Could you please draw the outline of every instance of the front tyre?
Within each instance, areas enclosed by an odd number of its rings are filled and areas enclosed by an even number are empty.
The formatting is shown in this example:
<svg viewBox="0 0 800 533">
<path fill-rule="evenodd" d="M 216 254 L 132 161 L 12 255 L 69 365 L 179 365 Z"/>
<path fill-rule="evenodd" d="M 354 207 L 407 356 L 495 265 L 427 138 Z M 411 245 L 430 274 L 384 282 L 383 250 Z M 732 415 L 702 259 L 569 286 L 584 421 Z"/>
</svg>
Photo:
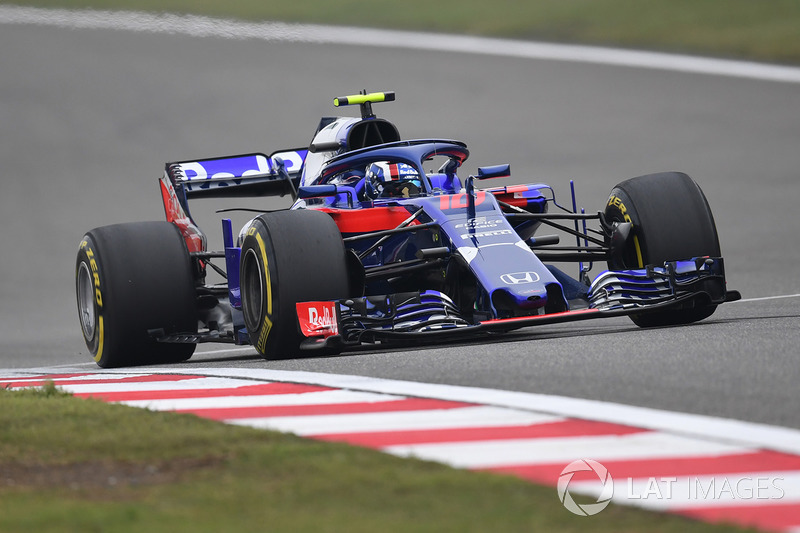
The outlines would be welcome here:
<svg viewBox="0 0 800 533">
<path fill-rule="evenodd" d="M 85 344 L 100 367 L 111 367 L 178 362 L 190 358 L 195 348 L 195 344 L 156 343 L 150 332 L 167 335 L 175 333 L 192 333 L 197 331 L 196 298 L 191 260 L 180 232 L 173 224 L 166 222 L 137 222 L 96 228 L 87 233 L 81 242 L 76 261 L 76 293 L 79 318 Z"/>
<path fill-rule="evenodd" d="M 292 210 L 267 213 L 254 219 L 247 230 L 241 249 L 240 278 L 244 321 L 252 344 L 265 359 L 283 359 L 297 356 L 303 337 L 299 330 L 295 303 L 307 301 L 327 301 L 345 298 L 350 295 L 350 289 L 345 248 L 338 227 L 326 213 L 312 210 Z"/>
<path fill-rule="evenodd" d="M 705 256 L 717 257 L 721 255 L 718 237 L 713 216 L 702 190 L 687 174 L 675 172 L 666 172 L 632 178 L 617 185 L 611 192 L 605 211 L 608 222 L 632 222 L 632 232 L 623 250 L 608 262 L 609 270 L 640 269 L 650 264 L 659 266 L 668 261 L 684 260 Z M 675 309 L 631 315 L 631 319 L 640 327 L 650 327 L 693 323 L 714 314 L 716 306 L 696 301 L 692 301 Z"/>
</svg>

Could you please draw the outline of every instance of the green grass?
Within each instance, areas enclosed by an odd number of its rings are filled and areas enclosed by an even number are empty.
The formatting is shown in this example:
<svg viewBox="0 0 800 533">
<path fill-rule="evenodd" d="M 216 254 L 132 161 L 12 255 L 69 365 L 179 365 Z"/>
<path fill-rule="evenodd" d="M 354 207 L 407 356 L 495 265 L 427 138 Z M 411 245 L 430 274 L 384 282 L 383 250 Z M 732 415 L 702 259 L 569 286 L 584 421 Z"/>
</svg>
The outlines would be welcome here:
<svg viewBox="0 0 800 533">
<path fill-rule="evenodd" d="M 590 518 L 573 516 L 558 503 L 555 488 L 537 486 L 511 477 L 462 471 L 427 462 L 400 459 L 370 450 L 338 444 L 324 443 L 283 434 L 226 425 L 188 415 L 154 412 L 70 397 L 51 388 L 26 391 L 0 391 L 0 531 L 75 532 L 109 531 L 120 532 L 317 531 L 610 531 L 686 532 L 727 530 L 675 516 L 613 506 Z"/>
<path fill-rule="evenodd" d="M 369 2 L 354 0 L 323 1 L 317 0 L 284 1 L 234 0 L 223 2 L 217 0 L 37 0 L 7 3 L 52 7 L 145 10 L 196 14 L 252 20 L 286 21 L 462 33 L 524 39 L 584 43 L 691 53 L 787 63 L 800 63 L 800 0 L 532 0 L 521 2 L 517 0 L 440 0 L 433 2 L 426 0 L 376 0 Z"/>
</svg>

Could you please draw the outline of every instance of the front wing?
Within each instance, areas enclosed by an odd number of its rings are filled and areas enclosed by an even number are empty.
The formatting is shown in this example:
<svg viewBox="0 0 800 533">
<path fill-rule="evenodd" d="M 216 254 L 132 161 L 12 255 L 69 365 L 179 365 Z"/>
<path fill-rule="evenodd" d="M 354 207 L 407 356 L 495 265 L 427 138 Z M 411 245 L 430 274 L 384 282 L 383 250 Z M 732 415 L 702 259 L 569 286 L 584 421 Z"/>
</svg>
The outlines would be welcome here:
<svg viewBox="0 0 800 533">
<path fill-rule="evenodd" d="M 469 321 L 461 316 L 457 307 L 445 294 L 434 291 L 375 296 L 323 302 L 301 302 L 296 305 L 300 329 L 305 337 L 300 349 L 338 348 L 366 343 L 428 340 L 433 341 L 496 332 L 504 332 L 525 327 L 671 310 L 694 305 L 715 305 L 740 299 L 739 291 L 726 291 L 722 258 L 701 257 L 685 261 L 667 262 L 658 267 L 650 265 L 642 269 L 602 272 L 592 284 L 586 300 L 578 302 L 583 308 L 557 313 Z"/>
</svg>

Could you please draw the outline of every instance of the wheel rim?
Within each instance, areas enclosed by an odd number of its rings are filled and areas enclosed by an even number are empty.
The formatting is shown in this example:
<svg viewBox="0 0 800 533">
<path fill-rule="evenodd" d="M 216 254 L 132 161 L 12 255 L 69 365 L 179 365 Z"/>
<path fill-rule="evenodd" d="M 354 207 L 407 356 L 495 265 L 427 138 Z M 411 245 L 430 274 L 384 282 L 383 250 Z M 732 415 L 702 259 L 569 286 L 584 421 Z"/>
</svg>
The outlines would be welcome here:
<svg viewBox="0 0 800 533">
<path fill-rule="evenodd" d="M 87 341 L 91 341 L 94 339 L 96 318 L 95 297 L 93 278 L 88 266 L 85 262 L 81 262 L 78 269 L 77 282 L 77 292 L 79 316 L 83 333 Z"/>
<path fill-rule="evenodd" d="M 245 323 L 247 329 L 251 332 L 256 331 L 262 320 L 263 308 L 264 303 L 262 279 L 261 266 L 257 255 L 253 249 L 247 249 L 243 262 L 241 285 L 242 293 L 242 299 Z"/>
</svg>

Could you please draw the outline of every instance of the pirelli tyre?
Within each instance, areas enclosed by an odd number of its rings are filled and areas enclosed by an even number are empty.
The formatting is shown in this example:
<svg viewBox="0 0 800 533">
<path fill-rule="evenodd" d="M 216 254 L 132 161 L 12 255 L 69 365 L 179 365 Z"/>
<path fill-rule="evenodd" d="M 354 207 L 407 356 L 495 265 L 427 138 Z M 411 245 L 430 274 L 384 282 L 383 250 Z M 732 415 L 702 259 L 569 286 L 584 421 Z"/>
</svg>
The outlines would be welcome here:
<svg viewBox="0 0 800 533">
<path fill-rule="evenodd" d="M 312 210 L 294 210 L 266 213 L 252 220 L 245 232 L 241 249 L 240 278 L 244 321 L 251 342 L 264 359 L 284 359 L 298 356 L 300 343 L 303 339 L 296 316 L 296 303 L 306 301 L 320 301 L 341 299 L 349 296 L 349 287 L 346 254 L 341 235 L 335 223 L 326 213 Z"/>
<path fill-rule="evenodd" d="M 83 336 L 90 353 L 101 368 L 184 361 L 192 356 L 196 344 L 161 343 L 153 340 L 153 333 L 161 334 L 190 333 L 197 331 L 196 297 L 190 256 L 178 229 L 169 222 L 137 222 L 100 227 L 89 231 L 81 242 L 76 261 L 76 287 L 78 311 Z"/>
<path fill-rule="evenodd" d="M 683 260 L 701 256 L 720 256 L 720 247 L 714 219 L 705 196 L 699 186 L 686 174 L 677 172 L 665 172 L 633 178 L 618 184 L 611 192 L 605 211 L 608 221 L 632 222 L 632 231 L 623 250 L 608 262 L 609 269 L 633 269 L 642 268 L 648 264 L 661 265 L 666 261 Z M 692 323 L 710 316 L 715 311 L 716 305 L 707 305 L 700 301 L 693 301 L 678 308 L 655 312 L 630 315 L 633 322 L 642 327 L 651 327 Z"/>
</svg>

